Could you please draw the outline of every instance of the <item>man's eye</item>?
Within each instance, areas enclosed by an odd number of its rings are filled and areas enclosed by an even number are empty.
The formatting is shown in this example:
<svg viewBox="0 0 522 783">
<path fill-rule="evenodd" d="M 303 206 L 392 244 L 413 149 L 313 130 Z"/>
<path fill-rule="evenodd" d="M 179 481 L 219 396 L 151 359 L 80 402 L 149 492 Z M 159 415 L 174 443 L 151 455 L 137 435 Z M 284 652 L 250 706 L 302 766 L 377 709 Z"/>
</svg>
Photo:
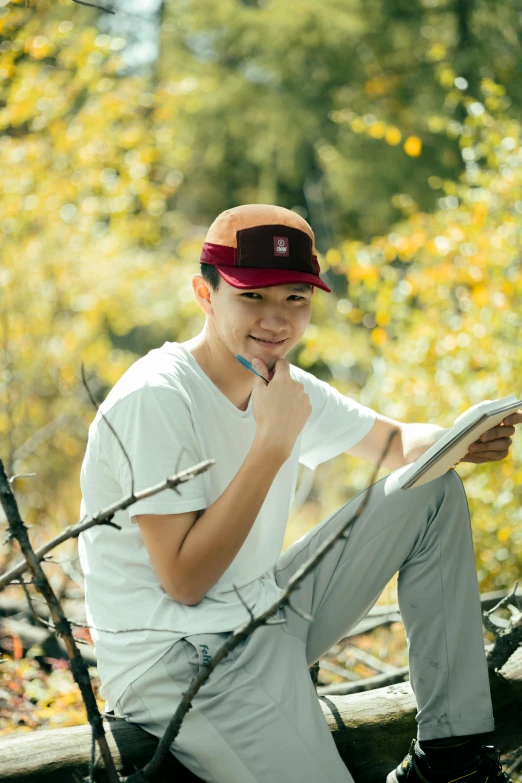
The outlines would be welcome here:
<svg viewBox="0 0 522 783">
<path fill-rule="evenodd" d="M 255 297 L 259 296 L 259 294 L 255 292 L 249 292 L 245 293 L 239 295 L 245 297 L 250 297 L 255 296 Z M 287 298 L 293 298 L 299 300 L 304 300 L 304 297 L 297 295 L 289 295 L 291 296 Z"/>
</svg>

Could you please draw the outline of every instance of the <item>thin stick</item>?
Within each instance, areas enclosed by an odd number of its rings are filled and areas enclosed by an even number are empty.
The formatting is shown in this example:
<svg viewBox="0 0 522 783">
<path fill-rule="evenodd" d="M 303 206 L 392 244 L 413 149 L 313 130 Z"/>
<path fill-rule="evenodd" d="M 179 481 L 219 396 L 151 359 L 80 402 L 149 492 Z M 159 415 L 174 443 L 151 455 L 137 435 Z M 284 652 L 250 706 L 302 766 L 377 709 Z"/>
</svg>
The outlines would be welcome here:
<svg viewBox="0 0 522 783">
<path fill-rule="evenodd" d="M 259 626 L 266 625 L 268 619 L 279 612 L 280 607 L 287 604 L 295 610 L 290 601 L 290 596 L 307 575 L 314 569 L 336 542 L 345 536 L 346 532 L 361 515 L 368 503 L 372 493 L 376 476 L 387 455 L 394 437 L 400 433 L 394 429 L 390 434 L 382 454 L 373 472 L 370 485 L 367 489 L 363 501 L 355 513 L 340 529 L 323 542 L 314 555 L 300 567 L 288 582 L 282 595 L 264 612 L 236 629 L 212 658 L 211 662 L 203 667 L 184 693 L 166 729 L 159 742 L 153 757 L 144 767 L 124 779 L 125 783 L 143 783 L 143 780 L 153 781 L 159 773 L 170 751 L 171 745 L 179 732 L 184 717 L 190 709 L 193 698 L 207 680 L 220 661 L 244 639 L 248 637 Z"/>
<path fill-rule="evenodd" d="M 104 760 L 110 783 L 119 783 L 119 777 L 106 738 L 102 719 L 98 710 L 87 666 L 83 660 L 71 631 L 71 627 L 63 612 L 60 602 L 50 585 L 30 542 L 27 529 L 19 513 L 18 505 L 9 483 L 2 461 L 0 459 L 0 501 L 7 519 L 11 536 L 18 541 L 28 566 L 32 573 L 36 587 L 46 599 L 55 625 L 56 632 L 63 637 L 69 658 L 70 669 L 79 688 L 86 707 L 87 715 Z"/>
</svg>

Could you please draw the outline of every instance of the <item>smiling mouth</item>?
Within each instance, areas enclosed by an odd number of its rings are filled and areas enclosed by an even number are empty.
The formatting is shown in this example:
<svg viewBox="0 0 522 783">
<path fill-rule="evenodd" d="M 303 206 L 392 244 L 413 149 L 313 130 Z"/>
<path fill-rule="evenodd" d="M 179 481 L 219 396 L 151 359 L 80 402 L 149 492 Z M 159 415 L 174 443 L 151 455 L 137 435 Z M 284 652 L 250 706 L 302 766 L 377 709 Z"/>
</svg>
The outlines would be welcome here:
<svg viewBox="0 0 522 783">
<path fill-rule="evenodd" d="M 286 338 L 280 341 L 269 341 L 254 337 L 254 336 L 250 335 L 251 338 L 255 340 L 255 341 L 265 345 L 280 345 L 286 341 Z"/>
</svg>

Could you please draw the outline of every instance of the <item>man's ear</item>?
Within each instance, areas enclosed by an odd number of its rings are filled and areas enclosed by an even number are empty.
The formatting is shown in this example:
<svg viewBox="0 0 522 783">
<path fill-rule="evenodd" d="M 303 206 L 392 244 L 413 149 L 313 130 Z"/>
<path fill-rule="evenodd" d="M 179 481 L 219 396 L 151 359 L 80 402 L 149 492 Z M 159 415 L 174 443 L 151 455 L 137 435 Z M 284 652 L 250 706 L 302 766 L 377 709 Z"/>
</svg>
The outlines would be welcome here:
<svg viewBox="0 0 522 783">
<path fill-rule="evenodd" d="M 207 282 L 201 274 L 195 274 L 192 279 L 192 284 L 195 295 L 198 302 L 203 311 L 207 315 L 213 315 L 213 311 L 211 299 L 212 292 Z"/>
</svg>

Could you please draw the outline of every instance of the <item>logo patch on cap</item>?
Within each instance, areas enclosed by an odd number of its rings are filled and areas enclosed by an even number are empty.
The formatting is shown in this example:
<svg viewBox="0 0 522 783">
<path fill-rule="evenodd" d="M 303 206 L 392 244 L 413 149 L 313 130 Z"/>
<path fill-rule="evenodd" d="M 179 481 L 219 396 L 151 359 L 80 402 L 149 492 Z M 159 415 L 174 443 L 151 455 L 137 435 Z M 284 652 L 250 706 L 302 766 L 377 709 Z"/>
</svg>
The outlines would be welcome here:
<svg viewBox="0 0 522 783">
<path fill-rule="evenodd" d="M 289 242 L 287 237 L 274 237 L 274 256 L 289 256 Z"/>
</svg>

